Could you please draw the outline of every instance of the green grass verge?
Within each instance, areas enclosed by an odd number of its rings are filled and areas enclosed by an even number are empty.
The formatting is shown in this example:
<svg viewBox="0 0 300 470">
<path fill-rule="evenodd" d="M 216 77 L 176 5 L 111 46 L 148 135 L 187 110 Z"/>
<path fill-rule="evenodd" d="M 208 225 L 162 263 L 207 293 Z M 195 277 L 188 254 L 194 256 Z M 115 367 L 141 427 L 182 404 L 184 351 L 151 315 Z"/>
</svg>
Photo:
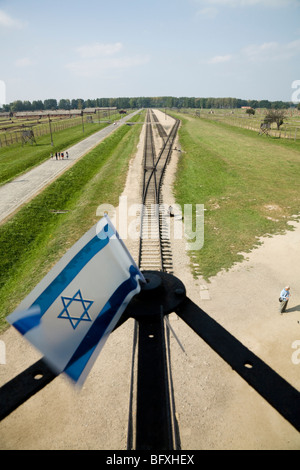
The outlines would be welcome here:
<svg viewBox="0 0 300 470">
<path fill-rule="evenodd" d="M 186 204 L 204 204 L 205 209 L 204 236 L 204 245 L 201 250 L 191 253 L 193 262 L 200 264 L 200 274 L 207 280 L 223 269 L 229 269 L 235 263 L 243 259 L 242 253 L 248 252 L 258 245 L 260 236 L 278 233 L 291 229 L 287 222 L 299 216 L 300 188 L 300 147 L 299 142 L 286 141 L 258 135 L 254 132 L 238 128 L 225 124 L 189 117 L 183 119 L 181 115 L 182 123 L 179 134 L 183 153 L 178 166 L 175 188 L 176 202 L 182 206 Z"/>
<path fill-rule="evenodd" d="M 142 125 L 137 124 L 133 126 L 122 126 L 81 159 L 69 170 L 49 186 L 0 228 L 0 244 L 1 248 L 0 263 L 0 331 L 7 327 L 5 317 L 14 310 L 20 302 L 46 274 L 50 269 L 73 244 L 92 226 L 97 222 L 96 211 L 100 204 L 107 203 L 117 206 L 121 194 L 125 184 L 129 160 L 135 154 Z M 54 214 L 51 210 L 68 210 L 63 214 Z M 131 120 L 137 121 L 142 118 L 138 115 Z"/>
<path fill-rule="evenodd" d="M 68 129 L 56 132 L 53 135 L 54 146 L 52 148 L 49 134 L 36 138 L 36 144 L 27 143 L 23 146 L 20 144 L 15 144 L 11 146 L 0 148 L 0 185 L 9 181 L 35 166 L 50 158 L 50 154 L 63 151 L 103 128 L 108 126 L 108 123 L 84 123 L 84 134 L 81 124 Z"/>
</svg>

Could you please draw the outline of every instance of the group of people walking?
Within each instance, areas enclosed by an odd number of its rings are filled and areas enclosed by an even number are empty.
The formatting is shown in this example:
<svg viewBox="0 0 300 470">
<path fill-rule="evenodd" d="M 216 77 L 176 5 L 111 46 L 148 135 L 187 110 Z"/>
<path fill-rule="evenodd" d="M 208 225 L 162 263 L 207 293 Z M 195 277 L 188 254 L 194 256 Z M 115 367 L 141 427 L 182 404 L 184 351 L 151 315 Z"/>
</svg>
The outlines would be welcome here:
<svg viewBox="0 0 300 470">
<path fill-rule="evenodd" d="M 69 156 L 68 151 L 64 152 L 66 153 L 62 152 L 56 152 L 55 154 L 51 153 L 51 156 L 50 156 L 52 160 L 54 159 L 59 160 L 63 160 L 65 156 L 68 160 Z"/>
</svg>

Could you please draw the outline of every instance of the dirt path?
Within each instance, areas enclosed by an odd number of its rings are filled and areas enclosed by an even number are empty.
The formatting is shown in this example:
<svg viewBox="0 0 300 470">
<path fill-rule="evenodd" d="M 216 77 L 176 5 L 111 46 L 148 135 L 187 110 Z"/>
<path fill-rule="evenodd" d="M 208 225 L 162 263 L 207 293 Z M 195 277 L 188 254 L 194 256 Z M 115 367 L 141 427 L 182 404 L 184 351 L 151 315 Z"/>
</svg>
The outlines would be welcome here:
<svg viewBox="0 0 300 470">
<path fill-rule="evenodd" d="M 190 298 L 296 388 L 300 390 L 300 365 L 292 362 L 292 343 L 300 338 L 300 292 L 297 287 L 300 276 L 300 224 L 295 224 L 294 230 L 286 234 L 264 239 L 262 246 L 247 254 L 247 258 L 227 272 L 221 272 L 207 284 L 201 278 L 194 280 L 191 274 L 184 240 L 173 240 L 173 254 L 174 274 L 184 282 Z M 182 449 L 300 449 L 300 435 L 284 418 L 250 387 L 185 324 L 173 313 L 170 322 L 184 350 L 180 348 L 176 339 L 171 335 L 171 354 L 176 406 Z M 126 450 L 128 414 L 133 335 L 133 321 L 129 320 L 111 335 L 80 392 L 74 389 L 64 377 L 58 377 L 47 387 L 25 403 L 0 424 L 0 449 L 102 449 Z M 6 346 L 7 365 L 0 365 L 0 384 L 4 383 L 37 360 L 41 356 L 11 327 L 1 337 Z M 143 130 L 136 155 L 131 163 L 123 196 L 127 196 L 127 205 L 140 201 L 139 185 L 143 152 Z M 181 152 L 174 151 L 164 183 L 164 202 L 170 204 L 174 203 L 172 188 L 177 162 Z M 288 282 L 291 286 L 293 295 L 287 312 L 282 316 L 277 313 L 277 297 L 282 287 Z M 137 241 L 129 239 L 125 242 L 135 258 L 137 254 Z M 157 112 L 162 124 L 169 128 L 172 123 L 171 118 L 166 119 L 162 113 Z"/>
</svg>

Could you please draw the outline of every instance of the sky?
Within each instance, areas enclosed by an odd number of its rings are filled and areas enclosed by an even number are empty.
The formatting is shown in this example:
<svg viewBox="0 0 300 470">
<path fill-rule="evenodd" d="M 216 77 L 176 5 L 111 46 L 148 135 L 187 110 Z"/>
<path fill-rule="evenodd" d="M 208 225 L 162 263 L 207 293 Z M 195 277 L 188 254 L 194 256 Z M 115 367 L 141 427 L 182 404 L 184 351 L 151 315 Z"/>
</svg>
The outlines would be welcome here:
<svg viewBox="0 0 300 470">
<path fill-rule="evenodd" d="M 0 104 L 21 100 L 70 99 L 85 99 L 147 96 L 230 97 L 245 99 L 290 101 L 300 96 L 300 0 L 80 0 L 0 0 Z"/>
</svg>

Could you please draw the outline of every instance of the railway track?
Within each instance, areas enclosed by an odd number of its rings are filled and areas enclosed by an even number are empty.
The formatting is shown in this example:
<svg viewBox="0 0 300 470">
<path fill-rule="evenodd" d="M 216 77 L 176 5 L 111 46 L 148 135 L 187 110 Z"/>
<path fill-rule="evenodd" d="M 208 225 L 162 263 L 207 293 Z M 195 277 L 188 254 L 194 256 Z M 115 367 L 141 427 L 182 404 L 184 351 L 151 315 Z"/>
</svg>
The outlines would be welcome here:
<svg viewBox="0 0 300 470">
<path fill-rule="evenodd" d="M 161 190 L 166 168 L 171 156 L 173 146 L 177 133 L 179 125 L 179 120 L 176 120 L 169 134 L 165 131 L 164 127 L 160 124 L 155 114 L 152 110 L 148 110 L 146 118 L 146 131 L 144 148 L 143 169 L 142 204 L 139 255 L 139 266 L 141 270 L 166 271 L 164 272 L 173 273 L 172 256 L 169 237 L 169 216 L 168 211 L 163 203 Z M 155 148 L 154 139 L 154 127 L 156 127 L 162 140 L 162 146 L 158 154 Z"/>
<path fill-rule="evenodd" d="M 143 307 L 135 319 L 132 359 L 132 369 L 127 450 L 156 448 L 169 449 L 180 449 L 180 444 L 172 383 L 172 372 L 170 352 L 170 334 L 171 326 L 164 314 L 162 303 L 158 308 L 150 308 L 150 312 L 145 313 Z M 177 119 L 168 135 L 152 111 L 148 110 L 146 118 L 146 130 L 144 147 L 143 166 L 142 201 L 139 254 L 139 268 L 145 275 L 148 285 L 153 286 L 157 281 L 158 271 L 161 276 L 167 276 L 173 272 L 172 255 L 169 236 L 169 213 L 162 199 L 162 188 L 165 172 L 170 158 L 180 122 Z M 162 146 L 157 153 L 154 141 L 154 131 L 155 127 L 161 139 Z M 154 290 L 151 296 L 155 297 L 160 294 Z M 147 303 L 151 302 L 149 296 Z"/>
</svg>

